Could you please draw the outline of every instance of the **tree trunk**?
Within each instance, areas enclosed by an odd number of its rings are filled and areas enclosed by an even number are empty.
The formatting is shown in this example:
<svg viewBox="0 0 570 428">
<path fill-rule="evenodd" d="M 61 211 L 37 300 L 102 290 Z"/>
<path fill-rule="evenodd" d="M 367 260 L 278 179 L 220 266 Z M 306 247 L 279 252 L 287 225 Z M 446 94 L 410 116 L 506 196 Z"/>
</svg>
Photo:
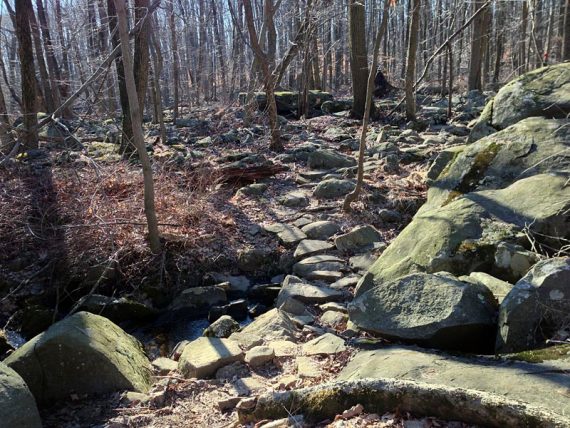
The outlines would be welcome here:
<svg viewBox="0 0 570 428">
<path fill-rule="evenodd" d="M 173 2 L 169 1 L 167 4 L 168 21 L 171 39 L 172 59 L 173 88 L 173 122 L 175 123 L 178 117 L 180 77 L 180 65 L 176 29 L 175 22 L 175 18 L 173 6 Z"/>
<path fill-rule="evenodd" d="M 570 0 L 566 0 L 564 19 L 563 43 L 562 48 L 562 60 L 565 61 L 570 60 Z"/>
<path fill-rule="evenodd" d="M 405 93 L 406 93 L 406 116 L 408 120 L 416 120 L 416 105 L 414 85 L 415 81 L 416 58 L 417 54 L 418 36 L 420 10 L 421 0 L 410 0 L 413 2 L 412 11 L 408 35 L 408 44 L 406 66 Z"/>
<path fill-rule="evenodd" d="M 345 198 L 343 205 L 343 210 L 347 212 L 351 210 L 351 203 L 357 200 L 361 192 L 363 183 L 364 169 L 364 161 L 366 146 L 366 137 L 370 115 L 376 70 L 378 65 L 378 54 L 382 39 L 386 31 L 388 19 L 388 12 L 389 0 L 384 0 L 385 3 L 381 23 L 376 35 L 373 50 L 372 66 L 367 79 L 367 86 L 366 101 L 362 124 L 362 128 L 360 138 L 358 165 L 357 182 L 354 191 L 348 194 Z"/>
<path fill-rule="evenodd" d="M 365 31 L 365 8 L 363 4 L 356 0 L 350 0 L 349 5 L 349 36 L 350 64 L 352 79 L 353 109 L 351 113 L 353 117 L 361 119 L 363 118 L 365 110 L 367 88 L 366 84 L 368 76 L 368 66 Z"/>
<path fill-rule="evenodd" d="M 252 8 L 250 0 L 243 0 L 246 21 L 251 47 L 258 61 L 262 71 L 264 79 L 264 87 L 266 94 L 268 109 L 268 113 L 270 126 L 271 140 L 270 148 L 274 151 L 283 151 L 283 146 L 281 140 L 277 116 L 277 110 L 275 98 L 275 76 L 269 68 L 269 62 L 267 57 L 260 46 L 258 36 L 255 28 Z"/>
<path fill-rule="evenodd" d="M 139 105 L 129 44 L 129 36 L 127 26 L 126 0 L 114 0 L 117 13 L 118 26 L 119 30 L 122 55 L 122 59 L 125 71 L 125 81 L 129 100 L 130 112 L 134 138 L 133 141 L 137 149 L 142 166 L 144 182 L 144 208 L 148 226 L 150 247 L 152 252 L 156 254 L 161 251 L 157 218 L 154 203 L 154 187 L 152 174 L 152 170 L 149 157 L 146 151 L 142 127 L 142 117 Z"/>
<path fill-rule="evenodd" d="M 121 147 L 123 148 L 128 146 L 133 138 L 133 133 L 131 119 L 129 100 L 125 80 L 125 73 L 123 61 L 115 60 L 116 71 L 119 88 L 119 96 L 122 114 L 122 124 Z M 112 36 L 111 41 L 113 49 L 119 45 L 120 41 L 119 36 L 115 30 L 118 24 L 117 15 L 115 7 L 114 0 L 107 0 L 109 28 Z"/>
<path fill-rule="evenodd" d="M 24 129 L 21 140 L 25 150 L 38 148 L 37 127 L 37 116 L 35 106 L 36 95 L 35 90 L 36 86 L 33 53 L 33 47 L 31 33 L 31 21 L 33 14 L 33 8 L 31 0 L 17 0 L 15 6 L 16 36 L 18 40 L 19 47 L 18 52 L 20 62 L 21 76 L 22 104 L 22 110 Z"/>
<path fill-rule="evenodd" d="M 482 12 L 473 22 L 473 27 L 470 58 L 468 82 L 468 90 L 482 90 L 482 74 L 481 76 L 484 42 L 484 38 L 486 15 L 487 12 Z M 473 6 L 475 10 L 479 9 L 483 3 L 483 1 L 476 1 Z"/>
</svg>

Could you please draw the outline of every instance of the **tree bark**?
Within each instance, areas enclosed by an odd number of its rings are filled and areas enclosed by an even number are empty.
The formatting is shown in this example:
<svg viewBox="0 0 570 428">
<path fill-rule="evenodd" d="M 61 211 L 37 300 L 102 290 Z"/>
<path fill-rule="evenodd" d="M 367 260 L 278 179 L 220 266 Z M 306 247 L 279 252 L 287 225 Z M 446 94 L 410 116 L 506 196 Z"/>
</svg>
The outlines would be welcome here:
<svg viewBox="0 0 570 428">
<path fill-rule="evenodd" d="M 570 0 L 566 0 L 564 19 L 563 43 L 562 48 L 562 60 L 565 61 L 570 60 Z"/>
<path fill-rule="evenodd" d="M 414 87 L 418 39 L 419 19 L 421 0 L 411 0 L 413 3 L 412 8 L 412 12 L 409 29 L 408 40 L 408 45 L 406 65 L 406 78 L 405 82 L 406 104 L 406 116 L 408 120 L 416 120 L 416 110 L 415 89 Z"/>
<path fill-rule="evenodd" d="M 365 31 L 364 31 L 366 23 L 365 18 L 365 9 L 364 4 L 357 0 L 350 0 L 349 5 L 349 38 L 350 64 L 352 80 L 353 107 L 351 112 L 352 116 L 359 119 L 363 118 L 365 110 L 368 72 L 368 66 Z"/>
<path fill-rule="evenodd" d="M 33 53 L 33 47 L 31 33 L 31 21 L 33 13 L 33 8 L 31 0 L 18 0 L 15 5 L 16 36 L 18 40 L 18 53 L 20 62 L 21 76 L 22 104 L 22 112 L 23 118 L 24 130 L 21 140 L 25 150 L 38 148 L 37 127 L 37 116 L 35 106 L 36 94 L 35 90 L 36 86 Z"/>
<path fill-rule="evenodd" d="M 117 16 L 123 62 L 125 71 L 125 81 L 129 100 L 131 120 L 133 127 L 134 143 L 137 149 L 142 166 L 144 183 L 144 208 L 148 226 L 150 248 L 153 253 L 158 254 L 161 250 L 157 218 L 154 203 L 154 186 L 152 174 L 152 170 L 149 157 L 146 151 L 142 127 L 142 117 L 139 105 L 129 44 L 129 35 L 127 27 L 127 21 L 126 0 L 114 0 Z"/>
</svg>

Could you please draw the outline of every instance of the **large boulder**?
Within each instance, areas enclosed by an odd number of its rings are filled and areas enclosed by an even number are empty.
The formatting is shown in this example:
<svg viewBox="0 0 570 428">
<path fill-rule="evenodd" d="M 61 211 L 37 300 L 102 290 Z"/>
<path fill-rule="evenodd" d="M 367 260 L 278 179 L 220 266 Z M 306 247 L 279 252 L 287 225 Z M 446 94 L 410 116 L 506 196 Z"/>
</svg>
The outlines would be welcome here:
<svg viewBox="0 0 570 428">
<path fill-rule="evenodd" d="M 477 349 L 477 345 L 491 349 L 495 334 L 496 303 L 490 290 L 483 286 L 461 282 L 451 275 L 444 273 L 430 274 L 419 273 L 408 275 L 396 280 L 383 283 L 362 294 L 349 305 L 349 319 L 361 329 L 390 338 L 415 341 L 441 347 L 460 349 Z"/>
<path fill-rule="evenodd" d="M 570 63 L 562 63 L 555 65 L 549 66 L 534 70 L 519 77 L 501 88 L 492 101 L 486 106 L 482 116 L 474 127 L 471 137 L 472 141 L 486 133 L 481 131 L 482 127 L 489 132 L 503 129 L 518 122 L 527 117 L 540 116 L 551 118 L 565 118 L 570 112 Z"/>
<path fill-rule="evenodd" d="M 443 158 L 441 163 L 432 173 L 432 180 L 428 195 L 428 201 L 419 211 L 424 211 L 434 207 L 441 206 L 464 194 L 474 191 L 503 188 L 523 178 L 544 173 L 570 173 L 570 119 L 547 119 L 540 117 L 533 117 L 521 121 L 509 128 L 487 137 L 473 144 L 466 146 L 461 150 Z"/>
<path fill-rule="evenodd" d="M 35 400 L 27 385 L 19 374 L 1 362 L 0 365 L 0 425 L 7 427 L 41 428 L 42 424 Z"/>
<path fill-rule="evenodd" d="M 499 331 L 497 336 L 496 351 L 500 353 L 516 352 L 530 349 L 543 344 L 546 339 L 560 328 L 570 325 L 570 257 L 544 260 L 538 263 L 519 281 L 515 285 L 502 302 L 499 315 Z"/>
<path fill-rule="evenodd" d="M 564 175 L 542 174 L 517 181 L 505 189 L 474 192 L 461 196 L 442 207 L 427 209 L 417 214 L 413 220 L 381 255 L 357 285 L 357 296 L 377 285 L 414 272 L 434 273 L 440 271 L 447 271 L 457 276 L 469 274 L 474 271 L 490 272 L 501 279 L 501 272 L 495 272 L 495 253 L 499 244 L 505 241 L 518 239 L 518 233 L 528 225 L 532 225 L 532 230 L 541 234 L 566 238 L 570 237 L 567 212 L 570 207 L 570 188 Z"/>
<path fill-rule="evenodd" d="M 22 376 L 39 404 L 45 404 L 56 400 L 68 398 L 72 394 L 98 394 L 121 390 L 131 390 L 145 393 L 150 387 L 152 379 L 152 367 L 140 343 L 106 318 L 85 312 L 80 312 L 51 326 L 48 330 L 29 341 L 3 361 Z"/>
<path fill-rule="evenodd" d="M 290 91 L 278 91 L 274 93 L 277 106 L 278 114 L 289 114 L 294 112 L 298 109 L 299 93 Z M 329 93 L 316 90 L 310 90 L 309 93 L 308 100 L 310 108 L 320 109 L 321 105 L 325 102 L 333 100 L 333 96 Z M 254 93 L 255 100 L 260 110 L 265 110 L 267 107 L 267 97 L 264 91 Z M 247 97 L 247 93 L 239 93 L 239 100 L 241 104 L 245 104 Z"/>
</svg>

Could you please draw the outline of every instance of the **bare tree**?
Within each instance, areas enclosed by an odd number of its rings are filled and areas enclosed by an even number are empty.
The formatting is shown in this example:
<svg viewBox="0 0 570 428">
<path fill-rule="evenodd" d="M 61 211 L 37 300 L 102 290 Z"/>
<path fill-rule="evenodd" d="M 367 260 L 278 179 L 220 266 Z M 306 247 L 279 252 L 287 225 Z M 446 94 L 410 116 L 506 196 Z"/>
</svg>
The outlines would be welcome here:
<svg viewBox="0 0 570 428">
<path fill-rule="evenodd" d="M 414 85 L 415 81 L 415 75 L 417 51 L 420 10 L 421 0 L 410 0 L 412 3 L 412 13 L 410 21 L 408 36 L 408 45 L 406 65 L 406 78 L 405 82 L 406 104 L 406 116 L 408 120 L 416 120 L 416 110 L 415 89 Z"/>
<path fill-rule="evenodd" d="M 149 240 L 151 251 L 156 254 L 161 251 L 157 217 L 154 202 L 154 187 L 151 164 L 148 154 L 146 150 L 142 128 L 142 116 L 139 104 L 129 43 L 129 34 L 127 26 L 127 12 L 125 0 L 114 0 L 117 16 L 123 62 L 125 74 L 125 82 L 129 100 L 131 121 L 133 130 L 133 142 L 137 150 L 142 167 L 144 182 L 144 209 L 147 220 L 149 235 Z"/>
<path fill-rule="evenodd" d="M 368 66 L 365 30 L 365 6 L 361 1 L 355 0 L 350 0 L 349 5 L 349 35 L 350 63 L 352 79 L 352 86 L 353 100 L 352 115 L 356 118 L 362 118 L 365 112 L 366 96 L 367 88 L 366 84 L 368 76 Z"/>
</svg>

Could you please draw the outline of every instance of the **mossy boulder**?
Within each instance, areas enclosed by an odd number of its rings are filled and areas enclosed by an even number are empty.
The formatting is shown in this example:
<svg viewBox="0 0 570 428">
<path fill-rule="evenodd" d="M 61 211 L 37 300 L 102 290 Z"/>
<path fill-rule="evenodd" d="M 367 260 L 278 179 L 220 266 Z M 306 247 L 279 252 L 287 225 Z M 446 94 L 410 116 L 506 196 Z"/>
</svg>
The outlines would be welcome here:
<svg viewBox="0 0 570 428">
<path fill-rule="evenodd" d="M 491 127 L 497 130 L 502 130 L 528 117 L 539 116 L 550 118 L 565 118 L 570 112 L 570 63 L 561 63 L 531 71 L 515 79 L 500 89 L 496 96 L 487 105 L 481 117 L 475 126 L 471 138 L 474 142 L 481 133 L 481 129 L 485 127 Z"/>
<path fill-rule="evenodd" d="M 525 119 L 510 127 L 485 138 L 458 151 L 450 152 L 438 159 L 429 174 L 430 186 L 428 193 L 428 201 L 419 212 L 444 205 L 457 197 L 472 191 L 503 188 L 522 178 L 544 173 L 570 173 L 570 121 L 566 119 L 549 119 L 534 117 Z"/>
<path fill-rule="evenodd" d="M 275 97 L 277 108 L 279 114 L 290 114 L 294 112 L 298 109 L 299 101 L 299 93 L 292 91 L 275 91 Z M 333 96 L 330 93 L 317 90 L 310 90 L 308 99 L 310 108 L 319 109 L 324 102 L 333 100 Z M 267 107 L 267 97 L 265 92 L 255 92 L 253 95 L 259 109 L 264 111 Z M 247 93 L 240 93 L 238 97 L 241 104 L 245 104 L 247 99 Z"/>
<path fill-rule="evenodd" d="M 568 238 L 570 234 L 566 210 L 570 209 L 570 188 L 564 175 L 542 174 L 517 181 L 505 189 L 480 191 L 458 196 L 444 206 L 422 210 L 381 255 L 358 284 L 357 296 L 378 284 L 399 278 L 410 273 L 419 272 L 433 273 L 441 271 L 447 271 L 457 276 L 469 274 L 474 271 L 493 272 L 496 249 L 502 241 L 517 240 L 517 234 L 530 223 L 534 231 L 547 235 Z"/>
<path fill-rule="evenodd" d="M 111 143 L 105 142 L 92 142 L 87 145 L 87 154 L 95 160 L 99 162 L 107 162 L 111 163 L 121 161 L 120 149 L 119 145 Z"/>
<path fill-rule="evenodd" d="M 36 400 L 40 404 L 49 404 L 56 400 L 67 399 L 72 394 L 100 394 L 120 390 L 132 390 L 145 393 L 150 388 L 152 371 L 151 365 L 140 343 L 106 318 L 85 312 L 80 312 L 53 325 L 45 332 L 32 339 L 8 357 L 4 362 L 25 380 Z"/>
<path fill-rule="evenodd" d="M 27 385 L 19 374 L 4 363 L 0 363 L 0 425 L 7 427 L 41 428 L 42 424 L 35 400 Z"/>
</svg>

